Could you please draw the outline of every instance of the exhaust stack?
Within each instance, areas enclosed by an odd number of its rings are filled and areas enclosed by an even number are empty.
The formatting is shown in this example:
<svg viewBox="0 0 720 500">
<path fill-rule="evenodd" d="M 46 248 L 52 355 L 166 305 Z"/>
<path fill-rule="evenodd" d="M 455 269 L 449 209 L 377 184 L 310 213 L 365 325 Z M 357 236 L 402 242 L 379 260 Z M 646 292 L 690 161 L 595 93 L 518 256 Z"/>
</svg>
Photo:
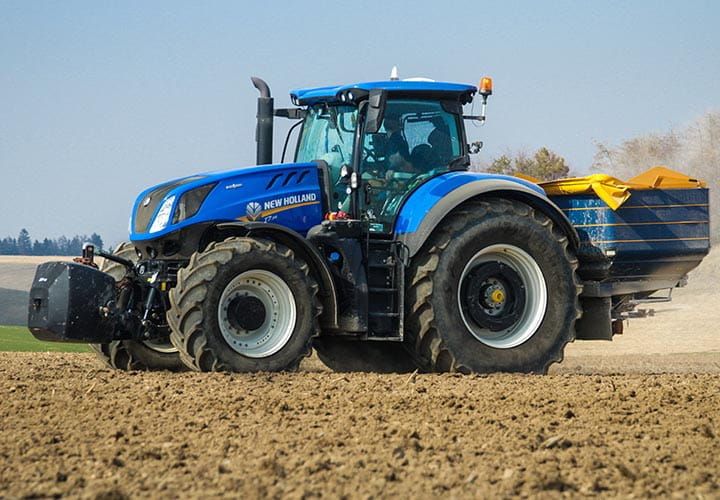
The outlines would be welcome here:
<svg viewBox="0 0 720 500">
<path fill-rule="evenodd" d="M 271 96 L 269 87 L 267 83 L 258 77 L 250 77 L 254 87 L 261 93 L 258 98 L 257 117 L 256 136 L 257 150 L 256 161 L 257 165 L 272 164 L 273 135 L 274 101 Z"/>
</svg>

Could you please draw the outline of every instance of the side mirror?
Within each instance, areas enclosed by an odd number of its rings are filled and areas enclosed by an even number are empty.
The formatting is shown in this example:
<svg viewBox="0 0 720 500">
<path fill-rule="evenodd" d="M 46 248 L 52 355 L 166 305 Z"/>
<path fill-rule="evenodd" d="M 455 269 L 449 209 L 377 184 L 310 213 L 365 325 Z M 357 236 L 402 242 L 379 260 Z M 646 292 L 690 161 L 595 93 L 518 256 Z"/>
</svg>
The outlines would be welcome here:
<svg viewBox="0 0 720 500">
<path fill-rule="evenodd" d="M 366 121 L 365 132 L 369 134 L 375 134 L 379 131 L 383 121 L 386 107 L 387 95 L 388 93 L 386 89 L 371 89 L 368 98 L 368 104 L 369 108 L 366 117 Z"/>
</svg>

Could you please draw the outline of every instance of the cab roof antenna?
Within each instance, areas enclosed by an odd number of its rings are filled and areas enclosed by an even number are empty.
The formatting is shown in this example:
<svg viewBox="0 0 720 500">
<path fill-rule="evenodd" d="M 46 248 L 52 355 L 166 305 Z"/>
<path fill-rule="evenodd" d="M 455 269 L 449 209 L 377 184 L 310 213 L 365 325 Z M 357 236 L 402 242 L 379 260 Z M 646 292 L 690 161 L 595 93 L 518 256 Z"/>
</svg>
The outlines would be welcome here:
<svg viewBox="0 0 720 500">
<path fill-rule="evenodd" d="M 391 69 L 390 80 L 392 80 L 390 81 L 399 80 L 397 66 L 393 66 L 392 71 Z"/>
</svg>

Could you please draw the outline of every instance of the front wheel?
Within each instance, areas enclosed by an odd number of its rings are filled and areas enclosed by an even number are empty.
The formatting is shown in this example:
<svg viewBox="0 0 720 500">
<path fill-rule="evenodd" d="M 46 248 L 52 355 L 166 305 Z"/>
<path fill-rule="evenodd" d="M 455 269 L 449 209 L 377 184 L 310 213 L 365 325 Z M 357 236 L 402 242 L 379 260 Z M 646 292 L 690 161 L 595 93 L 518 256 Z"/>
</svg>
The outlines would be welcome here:
<svg viewBox="0 0 720 500">
<path fill-rule="evenodd" d="M 295 258 L 292 250 L 269 241 L 249 238 L 231 238 L 219 243 L 211 244 L 204 252 L 193 255 L 188 266 L 179 271 L 177 284 L 169 293 L 171 308 L 167 316 L 172 332 L 170 338 L 187 366 L 198 371 L 227 371 L 246 372 L 292 370 L 297 369 L 302 358 L 310 354 L 312 338 L 319 333 L 318 317 L 321 311 L 317 296 L 318 286 L 310 275 L 307 264 Z"/>
<path fill-rule="evenodd" d="M 112 368 L 123 370 L 160 370 L 179 371 L 187 369 L 180 359 L 177 349 L 172 345 L 167 337 L 154 340 L 139 341 L 135 340 L 121 340 L 113 341 L 107 344 L 90 344 L 91 348 L 106 365 Z"/>
<path fill-rule="evenodd" d="M 568 240 L 546 215 L 520 202 L 501 199 L 489 199 L 469 204 L 452 213 L 414 258 L 408 275 L 406 325 L 416 358 L 426 369 L 436 371 L 485 372 L 501 371 L 546 373 L 550 364 L 562 360 L 565 345 L 574 339 L 574 324 L 580 312 L 578 298 L 580 290 L 575 273 L 577 261 L 568 247 Z"/>
</svg>

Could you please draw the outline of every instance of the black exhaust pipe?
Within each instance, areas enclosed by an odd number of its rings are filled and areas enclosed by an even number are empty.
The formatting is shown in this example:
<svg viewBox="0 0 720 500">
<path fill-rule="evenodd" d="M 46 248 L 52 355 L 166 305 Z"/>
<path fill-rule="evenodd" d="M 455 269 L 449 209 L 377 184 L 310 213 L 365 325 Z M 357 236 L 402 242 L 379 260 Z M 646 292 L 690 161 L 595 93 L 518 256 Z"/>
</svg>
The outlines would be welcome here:
<svg viewBox="0 0 720 500">
<path fill-rule="evenodd" d="M 267 83 L 258 77 L 251 77 L 251 80 L 256 89 L 261 93 L 258 99 L 256 135 L 255 139 L 257 143 L 257 154 L 256 161 L 257 165 L 272 164 L 273 134 L 274 103 Z"/>
</svg>

